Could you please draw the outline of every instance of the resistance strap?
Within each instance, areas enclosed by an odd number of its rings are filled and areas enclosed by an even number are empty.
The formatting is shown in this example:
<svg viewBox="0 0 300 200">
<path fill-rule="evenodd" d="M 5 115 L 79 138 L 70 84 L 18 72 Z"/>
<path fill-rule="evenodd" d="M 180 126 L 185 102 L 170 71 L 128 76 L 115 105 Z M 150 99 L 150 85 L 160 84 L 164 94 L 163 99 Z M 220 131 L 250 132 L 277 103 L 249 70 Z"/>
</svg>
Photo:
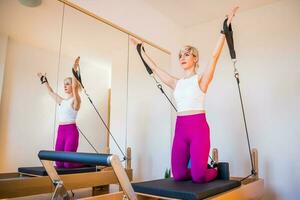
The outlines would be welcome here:
<svg viewBox="0 0 300 200">
<path fill-rule="evenodd" d="M 226 39 L 227 43 L 230 53 L 231 59 L 233 63 L 234 71 L 234 77 L 236 78 L 238 89 L 241 106 L 243 117 L 244 124 L 246 136 L 247 138 L 248 149 L 251 163 L 251 174 L 250 174 L 241 180 L 242 181 L 253 175 L 256 175 L 257 172 L 255 171 L 254 166 L 253 160 L 251 154 L 251 148 L 248 131 L 246 120 L 245 113 L 242 96 L 241 93 L 240 84 L 239 73 L 236 67 L 236 61 L 237 63 L 236 55 L 234 47 L 233 37 L 233 33 L 232 29 L 231 24 L 227 25 L 228 18 L 227 17 L 224 21 L 223 26 L 223 31 L 220 32 L 224 34 L 225 34 Z"/>
<path fill-rule="evenodd" d="M 226 40 L 229 48 L 231 59 L 236 59 L 236 54 L 234 48 L 233 33 L 231 24 L 230 22 L 229 26 L 227 25 L 228 19 L 229 18 L 226 18 L 223 23 L 223 31 L 222 29 L 221 33 L 225 34 Z"/>
<path fill-rule="evenodd" d="M 146 69 L 149 74 L 154 80 L 155 81 L 158 88 L 166 98 L 172 106 L 177 113 L 177 110 L 175 106 L 172 102 L 168 96 L 165 92 L 163 88 L 161 83 L 158 81 L 157 80 L 154 75 L 152 70 L 144 59 L 141 52 L 142 49 L 144 53 L 145 51 L 145 50 L 141 43 L 139 43 L 136 48 L 137 48 L 138 53 Z"/>
</svg>

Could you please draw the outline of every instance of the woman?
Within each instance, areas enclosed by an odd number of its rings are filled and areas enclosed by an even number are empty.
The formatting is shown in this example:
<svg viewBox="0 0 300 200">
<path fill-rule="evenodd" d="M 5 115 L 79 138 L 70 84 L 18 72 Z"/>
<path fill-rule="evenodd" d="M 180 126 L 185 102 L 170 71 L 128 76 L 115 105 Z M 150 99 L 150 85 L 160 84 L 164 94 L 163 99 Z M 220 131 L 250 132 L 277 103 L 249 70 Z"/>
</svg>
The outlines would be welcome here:
<svg viewBox="0 0 300 200">
<path fill-rule="evenodd" d="M 221 34 L 216 47 L 212 55 L 212 58 L 209 67 L 205 70 L 203 74 L 199 75 L 196 72 L 199 60 L 198 50 L 191 46 L 186 46 L 181 49 L 179 53 L 179 62 L 184 71 L 184 77 L 181 79 L 172 76 L 158 67 L 152 59 L 143 51 L 144 57 L 152 70 L 167 86 L 174 90 L 174 98 L 176 102 L 178 112 L 177 115 L 175 131 L 172 149 L 171 161 L 173 177 L 176 181 L 192 179 L 194 182 L 201 183 L 209 182 L 217 177 L 217 169 L 208 169 L 207 166 L 208 158 L 210 147 L 210 136 L 209 127 L 206 120 L 204 102 L 206 93 L 209 85 L 213 78 L 215 68 L 225 42 L 225 35 Z M 228 16 L 227 26 L 229 26 L 238 8 L 239 7 L 234 7 Z M 191 158 L 191 169 L 188 168 L 188 162 Z M 138 42 L 132 38 L 132 42 L 137 46 Z"/>
<path fill-rule="evenodd" d="M 72 77 L 68 77 L 64 79 L 64 90 L 66 94 L 67 98 L 63 98 L 53 91 L 46 78 L 46 74 L 38 73 L 38 77 L 40 78 L 41 82 L 46 88 L 49 94 L 55 101 L 59 105 L 58 108 L 59 123 L 58 130 L 57 138 L 55 147 L 55 151 L 67 151 L 76 152 L 78 147 L 79 135 L 78 130 L 76 124 L 76 120 L 77 114 L 80 108 L 81 100 L 79 93 L 80 85 L 74 76 Z M 73 168 L 83 166 L 76 163 L 60 162 L 56 162 L 56 166 L 59 168 Z M 80 57 L 77 57 L 74 64 L 73 68 L 76 73 L 79 68 Z"/>
</svg>

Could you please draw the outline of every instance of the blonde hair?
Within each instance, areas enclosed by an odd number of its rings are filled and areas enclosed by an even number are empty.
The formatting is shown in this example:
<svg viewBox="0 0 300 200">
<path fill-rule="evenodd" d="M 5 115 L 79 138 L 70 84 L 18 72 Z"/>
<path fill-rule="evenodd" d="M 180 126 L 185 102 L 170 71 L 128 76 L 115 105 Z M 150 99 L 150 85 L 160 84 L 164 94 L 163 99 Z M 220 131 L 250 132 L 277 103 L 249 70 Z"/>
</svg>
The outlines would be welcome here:
<svg viewBox="0 0 300 200">
<path fill-rule="evenodd" d="M 179 58 L 181 57 L 183 53 L 187 52 L 193 55 L 196 59 L 195 67 L 198 68 L 199 68 L 199 64 L 198 63 L 199 59 L 199 55 L 198 51 L 195 47 L 188 45 L 186 45 L 180 49 L 179 54 L 178 53 Z"/>
<path fill-rule="evenodd" d="M 71 82 L 72 84 L 72 77 L 67 77 L 63 80 L 65 81 L 69 79 Z"/>
<path fill-rule="evenodd" d="M 77 87 L 79 91 L 82 91 L 82 87 L 78 80 L 75 78 L 74 79 L 76 82 Z M 69 79 L 71 82 L 72 87 L 73 85 L 73 77 L 67 77 L 63 80 L 65 81 Z"/>
</svg>

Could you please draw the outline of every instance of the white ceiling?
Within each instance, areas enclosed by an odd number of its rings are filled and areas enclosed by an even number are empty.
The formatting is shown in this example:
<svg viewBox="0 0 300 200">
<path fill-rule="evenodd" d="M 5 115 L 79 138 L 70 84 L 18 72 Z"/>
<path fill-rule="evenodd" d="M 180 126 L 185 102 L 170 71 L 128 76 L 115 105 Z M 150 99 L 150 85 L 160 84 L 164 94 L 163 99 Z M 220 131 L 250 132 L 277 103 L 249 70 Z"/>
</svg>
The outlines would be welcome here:
<svg viewBox="0 0 300 200">
<path fill-rule="evenodd" d="M 277 0 L 143 0 L 150 6 L 157 10 L 176 24 L 184 28 L 190 27 L 205 22 L 213 20 L 217 18 L 225 16 L 230 9 L 232 7 L 236 5 L 240 6 L 240 10 L 237 12 L 241 12 L 259 7 L 276 2 Z"/>
</svg>

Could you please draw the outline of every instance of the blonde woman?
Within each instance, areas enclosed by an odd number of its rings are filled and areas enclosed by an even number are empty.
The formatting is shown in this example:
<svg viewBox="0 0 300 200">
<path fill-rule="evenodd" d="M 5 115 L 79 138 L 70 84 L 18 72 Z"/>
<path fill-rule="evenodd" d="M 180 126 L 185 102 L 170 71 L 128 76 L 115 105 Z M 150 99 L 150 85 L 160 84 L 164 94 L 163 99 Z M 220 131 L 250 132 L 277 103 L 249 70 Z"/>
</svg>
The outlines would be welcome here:
<svg viewBox="0 0 300 200">
<path fill-rule="evenodd" d="M 225 39 L 225 35 L 221 33 L 219 37 L 219 40 L 211 58 L 211 62 L 203 74 L 199 75 L 196 72 L 198 67 L 199 57 L 198 50 L 194 47 L 188 45 L 183 47 L 179 52 L 179 62 L 184 72 L 184 77 L 180 79 L 173 76 L 158 67 L 153 60 L 149 57 L 145 51 L 142 50 L 143 58 L 145 58 L 151 69 L 160 79 L 164 83 L 173 90 L 174 97 L 177 107 L 177 117 L 171 157 L 172 172 L 174 179 L 178 181 L 191 179 L 195 182 L 200 183 L 208 182 L 216 178 L 217 174 L 217 169 L 214 168 L 210 169 L 207 168 L 208 157 L 210 148 L 210 132 L 208 124 L 206 120 L 206 113 L 204 104 L 207 91 L 214 75 L 216 65 L 224 45 Z M 229 26 L 238 8 L 239 7 L 234 7 L 228 15 L 227 25 Z M 132 38 L 132 42 L 138 46 L 138 42 Z M 189 159 L 191 159 L 191 170 L 188 166 Z"/>
<path fill-rule="evenodd" d="M 79 93 L 80 89 L 80 85 L 74 76 L 70 77 L 66 77 L 64 80 L 64 91 L 66 95 L 66 98 L 61 97 L 61 96 L 54 92 L 47 79 L 45 74 L 39 73 L 37 74 L 41 81 L 41 84 L 44 85 L 47 90 L 49 95 L 53 98 L 58 105 L 58 109 L 59 123 L 56 143 L 55 146 L 55 151 L 65 151 L 76 152 L 78 147 L 79 137 L 79 133 L 76 124 L 76 120 L 77 114 L 80 108 L 81 102 L 80 94 Z M 64 162 L 56 162 L 56 166 L 59 168 L 74 168 L 82 166 L 81 164 Z M 77 57 L 72 68 L 77 72 L 79 68 L 80 57 Z"/>
</svg>

